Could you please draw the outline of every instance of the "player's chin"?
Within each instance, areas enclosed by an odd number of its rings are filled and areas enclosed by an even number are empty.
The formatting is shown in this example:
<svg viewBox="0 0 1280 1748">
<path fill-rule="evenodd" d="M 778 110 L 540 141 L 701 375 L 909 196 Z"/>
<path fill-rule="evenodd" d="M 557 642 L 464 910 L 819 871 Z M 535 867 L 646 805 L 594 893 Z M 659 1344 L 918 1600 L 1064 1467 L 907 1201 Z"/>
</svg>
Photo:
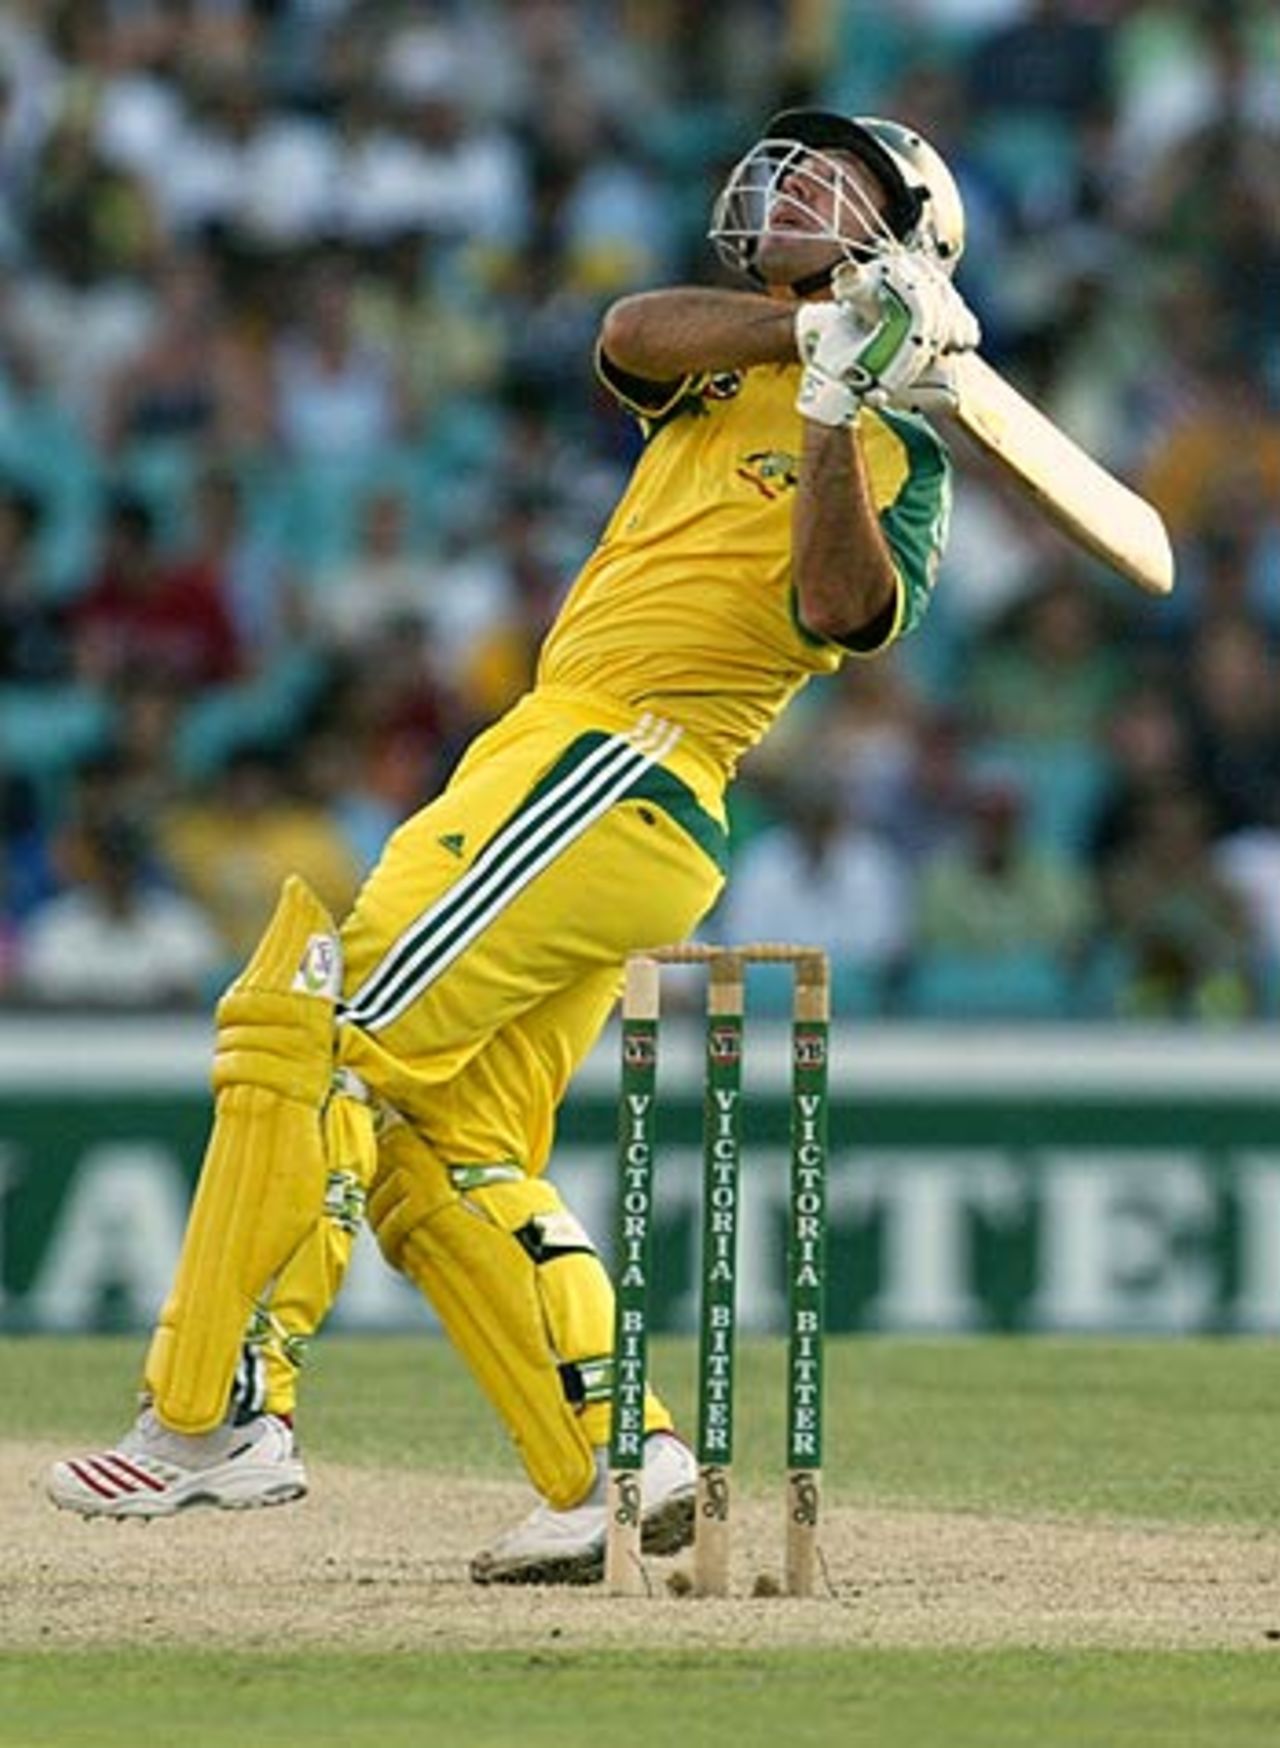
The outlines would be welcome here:
<svg viewBox="0 0 1280 1748">
<path fill-rule="evenodd" d="M 776 231 L 761 236 L 753 265 L 770 286 L 789 286 L 835 265 L 829 242 L 813 240 L 800 234 L 790 235 Z"/>
</svg>

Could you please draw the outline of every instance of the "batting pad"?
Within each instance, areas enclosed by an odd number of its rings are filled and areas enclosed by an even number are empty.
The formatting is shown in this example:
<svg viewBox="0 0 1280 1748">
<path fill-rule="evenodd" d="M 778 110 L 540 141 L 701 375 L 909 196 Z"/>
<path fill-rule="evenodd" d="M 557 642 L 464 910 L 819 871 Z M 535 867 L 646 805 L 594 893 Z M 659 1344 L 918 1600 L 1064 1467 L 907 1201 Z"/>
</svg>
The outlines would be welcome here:
<svg viewBox="0 0 1280 1748">
<path fill-rule="evenodd" d="M 579 1426 L 591 1446 L 606 1446 L 610 1434 L 613 1368 L 614 1294 L 609 1278 L 584 1228 L 564 1205 L 556 1189 L 546 1179 L 488 1186 L 471 1197 L 512 1233 L 536 1264 L 535 1279 L 546 1329 L 554 1352 L 560 1356 L 562 1381 L 575 1404 Z M 672 1430 L 672 1416 L 651 1390 L 646 1392 L 645 1431 Z"/>
<path fill-rule="evenodd" d="M 224 1417 L 244 1333 L 259 1298 L 312 1229 L 324 1199 L 328 1169 L 321 1116 L 333 1075 L 335 1005 L 342 964 L 334 922 L 303 881 L 290 877 L 252 960 L 217 1005 L 213 1084 L 216 1096 L 213 1123 L 175 1277 L 147 1356 L 144 1380 L 162 1422 L 189 1435 L 211 1431 Z"/>
<path fill-rule="evenodd" d="M 296 1407 L 298 1375 L 308 1344 L 325 1319 L 342 1286 L 363 1215 L 366 1195 L 377 1157 L 374 1110 L 365 1101 L 335 1093 L 326 1105 L 322 1119 L 326 1169 L 324 1197 L 307 1235 L 285 1263 L 259 1310 L 250 1340 L 259 1348 L 265 1372 L 264 1409 L 280 1415 L 292 1414 Z"/>
<path fill-rule="evenodd" d="M 613 1296 L 607 1273 L 550 1182 L 520 1176 L 516 1168 L 446 1168 L 426 1143 L 405 1124 L 383 1135 L 381 1168 L 369 1201 L 369 1219 L 389 1260 L 416 1283 L 433 1306 L 445 1330 L 512 1437 L 534 1488 L 559 1510 L 581 1503 L 596 1481 L 594 1447 L 607 1440 L 607 1404 L 584 1405 L 579 1391 L 566 1382 L 607 1362 L 612 1346 Z M 655 1425 L 671 1424 L 660 1404 L 655 1403 Z M 512 1181 L 476 1182 L 506 1171 Z M 602 1430 L 590 1423 L 602 1406 L 605 1414 Z"/>
</svg>

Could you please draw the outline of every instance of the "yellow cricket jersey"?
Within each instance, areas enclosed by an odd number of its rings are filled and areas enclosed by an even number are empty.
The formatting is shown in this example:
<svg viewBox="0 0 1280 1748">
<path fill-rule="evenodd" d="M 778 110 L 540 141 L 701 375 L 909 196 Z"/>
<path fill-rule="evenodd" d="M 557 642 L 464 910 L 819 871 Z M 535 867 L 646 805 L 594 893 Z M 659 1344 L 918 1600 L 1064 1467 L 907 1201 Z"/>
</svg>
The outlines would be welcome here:
<svg viewBox="0 0 1280 1748">
<path fill-rule="evenodd" d="M 729 776 L 743 753 L 759 740 L 810 676 L 836 669 L 849 649 L 809 634 L 798 621 L 791 575 L 792 508 L 801 448 L 801 419 L 794 406 L 800 366 L 772 366 L 687 378 L 663 407 L 649 410 L 630 398 L 602 360 L 601 375 L 613 394 L 641 420 L 646 446 L 600 542 L 576 580 L 543 646 L 537 682 L 603 695 L 681 725 Z M 927 604 L 946 531 L 950 500 L 950 465 L 944 446 L 926 423 L 909 415 L 864 410 L 857 426 L 876 503 L 899 577 L 896 614 L 875 647 L 859 647 L 853 653 L 876 654 L 918 622 Z"/>
</svg>

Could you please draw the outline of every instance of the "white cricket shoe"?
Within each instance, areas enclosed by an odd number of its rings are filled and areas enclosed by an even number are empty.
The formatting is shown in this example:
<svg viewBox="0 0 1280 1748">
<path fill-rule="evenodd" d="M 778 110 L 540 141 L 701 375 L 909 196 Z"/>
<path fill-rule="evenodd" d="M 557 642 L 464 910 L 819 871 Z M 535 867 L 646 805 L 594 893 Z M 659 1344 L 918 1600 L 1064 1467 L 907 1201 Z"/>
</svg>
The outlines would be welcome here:
<svg viewBox="0 0 1280 1748">
<path fill-rule="evenodd" d="M 239 1426 L 225 1424 L 202 1436 L 184 1436 L 165 1427 L 148 1407 L 116 1447 L 57 1462 L 47 1474 L 47 1492 L 55 1505 L 88 1517 L 151 1518 L 168 1516 L 191 1506 L 206 1505 L 224 1509 L 245 1509 L 273 1505 L 302 1497 L 307 1491 L 306 1474 L 288 1422 L 272 1414 L 262 1414 Z"/>
<path fill-rule="evenodd" d="M 587 1585 L 601 1581 L 604 1569 L 608 1452 L 603 1448 L 596 1452 L 597 1480 L 585 1502 L 569 1510 L 556 1510 L 543 1501 L 520 1524 L 478 1553 L 471 1562 L 470 1573 L 475 1583 Z M 642 1548 L 648 1554 L 674 1554 L 692 1541 L 697 1470 L 693 1454 L 677 1436 L 661 1430 L 646 1437 L 642 1489 Z"/>
</svg>

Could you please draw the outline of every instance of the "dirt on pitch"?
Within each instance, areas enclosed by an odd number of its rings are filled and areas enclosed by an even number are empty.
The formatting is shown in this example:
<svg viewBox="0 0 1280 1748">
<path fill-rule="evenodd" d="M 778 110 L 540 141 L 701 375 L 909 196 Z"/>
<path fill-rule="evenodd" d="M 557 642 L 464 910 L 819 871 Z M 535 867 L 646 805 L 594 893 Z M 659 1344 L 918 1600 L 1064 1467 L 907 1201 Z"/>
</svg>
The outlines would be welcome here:
<svg viewBox="0 0 1280 1748">
<path fill-rule="evenodd" d="M 722 1602 L 678 1594 L 689 1556 L 648 1562 L 652 1596 L 625 1602 L 595 1590 L 479 1588 L 466 1576 L 469 1553 L 529 1507 L 523 1487 L 313 1463 L 311 1496 L 296 1505 L 241 1514 L 198 1511 L 156 1524 L 84 1522 L 47 1504 L 40 1478 L 54 1448 L 0 1442 L 0 1649 L 181 1643 L 272 1651 L 327 1644 L 371 1650 L 568 1650 L 633 1645 L 674 1649 L 778 1646 L 1272 1648 L 1280 1637 L 1280 1539 L 1262 1531 L 1017 1519 L 970 1514 L 828 1506 L 824 1527 L 825 1593 L 810 1602 L 752 1593 L 779 1581 L 782 1531 L 780 1498 L 739 1500 L 732 1597 Z"/>
</svg>

